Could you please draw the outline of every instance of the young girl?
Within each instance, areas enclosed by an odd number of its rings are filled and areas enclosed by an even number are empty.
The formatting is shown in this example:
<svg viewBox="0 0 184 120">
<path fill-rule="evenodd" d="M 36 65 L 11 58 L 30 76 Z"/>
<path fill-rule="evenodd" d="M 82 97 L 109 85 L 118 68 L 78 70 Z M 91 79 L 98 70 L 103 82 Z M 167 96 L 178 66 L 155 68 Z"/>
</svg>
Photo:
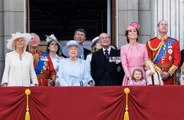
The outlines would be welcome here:
<svg viewBox="0 0 184 120">
<path fill-rule="evenodd" d="M 142 70 L 137 68 L 138 69 L 134 69 L 132 76 L 132 78 L 133 79 L 129 80 L 128 85 L 133 86 L 145 86 L 146 84 L 146 82 L 143 77 L 143 73 Z"/>
<path fill-rule="evenodd" d="M 159 72 L 154 69 L 154 65 L 150 59 L 145 59 L 143 65 L 146 72 L 146 75 L 147 85 L 163 85 L 162 77 L 161 76 Z"/>
</svg>

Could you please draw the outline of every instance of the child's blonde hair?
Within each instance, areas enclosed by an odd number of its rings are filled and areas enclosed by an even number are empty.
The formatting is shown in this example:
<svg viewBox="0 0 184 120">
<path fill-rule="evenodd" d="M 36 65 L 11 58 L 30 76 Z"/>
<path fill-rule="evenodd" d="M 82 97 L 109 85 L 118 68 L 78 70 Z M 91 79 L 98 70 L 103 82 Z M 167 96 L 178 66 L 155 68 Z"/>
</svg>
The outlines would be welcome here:
<svg viewBox="0 0 184 120">
<path fill-rule="evenodd" d="M 133 78 L 131 79 L 135 81 L 136 79 L 135 80 L 134 75 L 136 71 L 141 72 L 141 76 L 142 76 L 140 80 L 141 80 L 145 79 L 143 77 L 143 73 L 141 69 L 137 68 L 135 69 L 134 69 L 131 77 Z"/>
</svg>

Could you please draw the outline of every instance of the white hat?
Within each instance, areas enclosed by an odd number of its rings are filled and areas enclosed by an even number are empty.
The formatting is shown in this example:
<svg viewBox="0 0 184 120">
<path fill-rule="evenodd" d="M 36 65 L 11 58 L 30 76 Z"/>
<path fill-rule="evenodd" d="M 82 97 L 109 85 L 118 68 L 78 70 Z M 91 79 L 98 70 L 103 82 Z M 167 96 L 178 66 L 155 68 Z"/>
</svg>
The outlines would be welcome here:
<svg viewBox="0 0 184 120">
<path fill-rule="evenodd" d="M 92 40 L 91 47 L 94 46 L 99 39 L 99 36 L 96 37 Z"/>
<path fill-rule="evenodd" d="M 14 40 L 18 39 L 19 38 L 24 38 L 24 39 L 26 43 L 26 46 L 31 39 L 31 34 L 27 33 L 23 33 L 17 32 L 17 33 L 10 35 L 12 36 L 11 39 L 6 40 L 8 41 L 7 46 L 7 47 L 9 50 L 13 50 L 13 44 Z"/>
<path fill-rule="evenodd" d="M 78 42 L 74 40 L 71 40 L 67 42 L 62 51 L 62 52 L 66 57 L 70 57 L 69 56 L 67 51 L 70 46 L 74 46 L 78 47 L 79 51 L 78 56 L 81 56 L 82 55 L 84 50 L 83 49 L 83 48 Z"/>
<path fill-rule="evenodd" d="M 60 47 L 61 49 L 62 47 L 62 46 L 55 36 L 54 35 L 54 34 L 49 35 L 51 36 L 45 35 L 47 38 L 46 37 L 46 42 L 50 43 L 48 42 L 53 41 L 57 42 L 57 43 Z"/>
</svg>

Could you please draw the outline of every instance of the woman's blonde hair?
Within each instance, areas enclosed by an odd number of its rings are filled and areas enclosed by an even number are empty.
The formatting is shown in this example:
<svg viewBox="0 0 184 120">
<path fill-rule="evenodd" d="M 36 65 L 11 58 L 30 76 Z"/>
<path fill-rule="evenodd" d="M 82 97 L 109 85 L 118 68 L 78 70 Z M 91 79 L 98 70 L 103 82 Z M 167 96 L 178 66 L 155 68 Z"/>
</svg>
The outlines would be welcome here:
<svg viewBox="0 0 184 120">
<path fill-rule="evenodd" d="M 17 39 L 13 41 L 12 45 L 12 49 L 15 50 L 16 50 L 16 43 L 18 39 L 20 39 L 24 40 L 24 45 L 23 50 L 26 50 L 27 46 L 27 44 L 24 38 L 17 38 Z"/>
</svg>

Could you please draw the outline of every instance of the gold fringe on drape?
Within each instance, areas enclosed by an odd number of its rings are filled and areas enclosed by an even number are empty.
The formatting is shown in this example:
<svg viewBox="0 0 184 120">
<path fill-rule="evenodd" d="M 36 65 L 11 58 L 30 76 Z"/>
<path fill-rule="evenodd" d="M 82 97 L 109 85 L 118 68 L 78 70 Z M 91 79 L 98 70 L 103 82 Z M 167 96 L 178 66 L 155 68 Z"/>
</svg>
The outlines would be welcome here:
<svg viewBox="0 0 184 120">
<path fill-rule="evenodd" d="M 129 120 L 129 116 L 128 107 L 128 94 L 130 93 L 130 89 L 129 88 L 126 88 L 125 87 L 124 92 L 126 95 L 126 106 L 124 115 L 124 119 L 122 120 Z"/>
<path fill-rule="evenodd" d="M 28 102 L 29 96 L 31 93 L 30 89 L 26 89 L 25 91 L 26 97 L 26 109 L 25 120 L 30 120 L 29 106 L 29 103 Z"/>
</svg>

